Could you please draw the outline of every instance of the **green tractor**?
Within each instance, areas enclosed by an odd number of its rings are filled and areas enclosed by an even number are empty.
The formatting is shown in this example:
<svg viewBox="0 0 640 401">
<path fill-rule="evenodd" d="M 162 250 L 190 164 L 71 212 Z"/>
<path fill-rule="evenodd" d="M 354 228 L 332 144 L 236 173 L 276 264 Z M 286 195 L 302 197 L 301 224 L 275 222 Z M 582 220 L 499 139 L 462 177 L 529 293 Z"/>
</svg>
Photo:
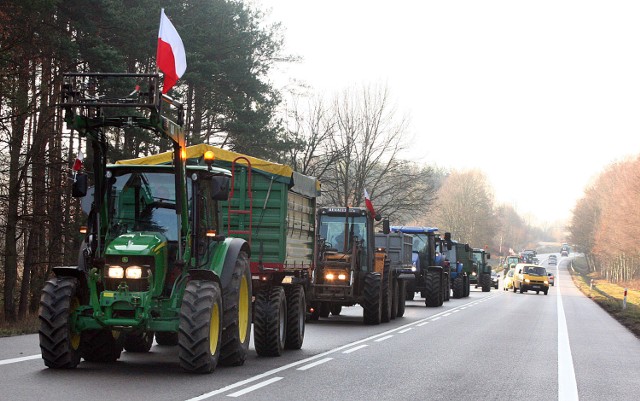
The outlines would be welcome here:
<svg viewBox="0 0 640 401">
<path fill-rule="evenodd" d="M 475 285 L 475 288 L 481 287 L 483 292 L 490 292 L 492 284 L 491 277 L 491 267 L 488 263 L 488 261 L 491 257 L 490 253 L 483 249 L 479 248 L 473 248 L 473 260 L 472 269 L 470 277 L 470 283 Z"/>
<path fill-rule="evenodd" d="M 241 365 L 246 359 L 250 338 L 252 315 L 252 286 L 249 260 L 251 252 L 248 242 L 243 239 L 221 235 L 221 202 L 227 200 L 232 174 L 229 170 L 208 165 L 186 166 L 182 105 L 159 92 L 159 76 L 155 74 L 124 74 L 74 73 L 65 75 L 62 104 L 68 128 L 78 131 L 90 146 L 92 157 L 92 188 L 88 185 L 89 177 L 80 171 L 74 175 L 73 196 L 80 198 L 88 215 L 86 228 L 76 266 L 60 266 L 53 269 L 55 277 L 46 282 L 42 292 L 39 314 L 40 323 L 39 340 L 45 365 L 51 368 L 75 368 L 80 361 L 113 362 L 119 358 L 123 349 L 129 352 L 148 352 L 154 340 L 161 345 L 177 345 L 180 366 L 191 373 L 211 373 L 218 364 Z M 173 151 L 173 163 L 166 165 L 107 164 L 108 129 L 127 128 L 149 130 L 170 141 Z M 126 86 L 106 84 L 107 80 L 122 80 L 138 88 L 129 95 L 108 94 L 108 89 Z"/>
</svg>

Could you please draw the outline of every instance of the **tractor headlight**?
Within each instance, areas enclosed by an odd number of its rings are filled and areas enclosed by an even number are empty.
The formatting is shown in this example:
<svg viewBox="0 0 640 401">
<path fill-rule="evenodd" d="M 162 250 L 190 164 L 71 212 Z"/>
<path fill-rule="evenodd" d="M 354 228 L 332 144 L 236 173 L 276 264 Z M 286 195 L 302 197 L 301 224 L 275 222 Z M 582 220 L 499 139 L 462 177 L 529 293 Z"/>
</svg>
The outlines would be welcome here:
<svg viewBox="0 0 640 401">
<path fill-rule="evenodd" d="M 325 279 L 329 281 L 340 280 L 338 281 L 343 281 L 348 280 L 348 276 L 346 272 L 338 271 L 335 271 L 331 272 L 327 272 L 325 275 Z"/>
<path fill-rule="evenodd" d="M 472 272 L 472 275 L 475 276 L 478 274 L 476 272 Z"/>
<path fill-rule="evenodd" d="M 544 284 L 548 285 L 550 283 L 546 280 L 545 279 Z"/>
<path fill-rule="evenodd" d="M 139 266 L 131 266 L 126 269 L 126 278 L 129 279 L 140 279 L 142 276 L 142 268 Z"/>
<path fill-rule="evenodd" d="M 333 273 L 327 273 L 325 276 L 326 279 L 329 280 L 334 280 L 335 277 Z"/>
<path fill-rule="evenodd" d="M 110 266 L 108 270 L 108 277 L 111 278 L 118 279 L 122 279 L 124 276 L 124 271 L 123 267 L 119 266 Z"/>
<path fill-rule="evenodd" d="M 338 280 L 346 280 L 346 276 L 347 278 L 346 274 L 339 274 L 338 276 Z"/>
<path fill-rule="evenodd" d="M 526 283 L 530 283 L 530 279 L 526 279 L 524 280 Z"/>
</svg>

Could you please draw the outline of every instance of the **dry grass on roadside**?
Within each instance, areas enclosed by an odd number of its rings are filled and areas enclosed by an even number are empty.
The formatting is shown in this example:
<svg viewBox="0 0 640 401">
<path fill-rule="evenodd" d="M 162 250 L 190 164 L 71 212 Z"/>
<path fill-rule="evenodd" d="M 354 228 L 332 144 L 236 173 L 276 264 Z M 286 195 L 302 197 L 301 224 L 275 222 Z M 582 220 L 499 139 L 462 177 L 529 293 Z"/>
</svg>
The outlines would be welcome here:
<svg viewBox="0 0 640 401">
<path fill-rule="evenodd" d="M 37 333 L 39 326 L 39 322 L 37 314 L 27 316 L 25 319 L 15 323 L 9 323 L 4 321 L 3 317 L 1 318 L 0 323 L 0 337 L 5 337 L 24 334 L 28 334 Z"/>
<path fill-rule="evenodd" d="M 640 338 L 640 291 L 629 289 L 627 292 L 627 307 L 623 311 L 622 306 L 625 287 L 618 285 L 609 283 L 605 280 L 599 279 L 593 272 L 589 273 L 584 267 L 582 261 L 577 258 L 573 265 L 575 269 L 569 269 L 574 283 L 584 294 L 592 299 L 617 320 Z M 593 279 L 593 287 L 590 286 Z"/>
</svg>

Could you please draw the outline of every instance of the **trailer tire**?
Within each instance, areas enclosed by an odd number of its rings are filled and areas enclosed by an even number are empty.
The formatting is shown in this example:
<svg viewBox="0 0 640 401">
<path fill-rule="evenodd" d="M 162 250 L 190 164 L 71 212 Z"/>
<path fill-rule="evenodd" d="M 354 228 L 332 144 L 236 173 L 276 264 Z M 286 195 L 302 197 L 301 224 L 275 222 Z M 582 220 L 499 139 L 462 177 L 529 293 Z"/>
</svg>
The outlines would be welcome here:
<svg viewBox="0 0 640 401">
<path fill-rule="evenodd" d="M 397 317 L 403 317 L 404 313 L 405 313 L 406 299 L 405 295 L 406 291 L 406 281 L 402 280 L 398 280 L 398 298 Z"/>
<path fill-rule="evenodd" d="M 52 368 L 74 368 L 80 363 L 80 354 L 79 350 L 81 334 L 72 331 L 70 316 L 79 305 L 78 288 L 78 280 L 70 277 L 59 277 L 45 282 L 40 300 L 39 317 L 40 322 L 39 335 L 39 341 L 43 360 L 46 366 Z"/>
<path fill-rule="evenodd" d="M 408 289 L 406 292 L 405 296 L 405 300 L 414 300 L 415 295 L 415 291 L 412 291 Z"/>
<path fill-rule="evenodd" d="M 449 277 L 447 274 L 443 274 L 442 277 L 443 297 L 443 301 L 449 301 L 450 299 L 450 282 Z"/>
<path fill-rule="evenodd" d="M 329 318 L 331 308 L 331 304 L 328 302 L 321 302 L 318 309 L 319 317 L 325 318 Z"/>
<path fill-rule="evenodd" d="M 210 373 L 215 369 L 219 360 L 221 345 L 222 321 L 222 298 L 219 284 L 213 281 L 197 280 L 191 280 L 186 286 L 180 311 L 178 342 L 179 347 L 178 352 L 181 367 L 188 372 L 197 373 Z"/>
<path fill-rule="evenodd" d="M 382 295 L 381 318 L 381 322 L 385 323 L 391 321 L 392 297 L 393 292 L 391 279 L 392 280 L 390 268 L 390 263 L 388 259 L 385 259 L 383 270 L 382 283 L 382 289 L 381 287 Z"/>
<path fill-rule="evenodd" d="M 255 303 L 254 330 L 254 343 L 257 354 L 261 356 L 281 356 L 285 345 L 286 338 L 287 308 L 285 294 L 283 287 L 279 286 L 264 288 L 257 293 Z"/>
<path fill-rule="evenodd" d="M 155 339 L 158 344 L 158 345 L 165 346 L 174 346 L 178 345 L 178 332 L 156 332 L 155 335 Z"/>
<path fill-rule="evenodd" d="M 365 324 L 370 324 L 372 325 L 379 324 L 381 320 L 381 276 L 373 273 L 367 273 L 364 280 L 363 297 L 363 301 L 362 305 L 363 309 L 363 320 Z"/>
<path fill-rule="evenodd" d="M 298 284 L 285 287 L 285 292 L 287 304 L 287 318 L 285 348 L 290 349 L 301 349 L 304 339 L 306 315 L 306 301 L 304 289 L 301 285 Z"/>
<path fill-rule="evenodd" d="M 468 297 L 470 294 L 470 279 L 468 276 L 464 276 L 464 284 L 465 282 L 464 289 L 464 293 L 463 297 Z"/>
<path fill-rule="evenodd" d="M 464 281 L 463 276 L 459 275 L 454 279 L 453 284 L 453 298 L 457 298 L 455 299 L 462 298 L 464 295 Z"/>
<path fill-rule="evenodd" d="M 100 330 L 89 330 L 83 331 L 81 336 L 80 353 L 83 359 L 90 362 L 110 363 L 115 361 L 120 358 L 123 347 L 123 345 L 117 334 L 114 338 L 114 332 L 107 329 Z"/>
<path fill-rule="evenodd" d="M 430 271 L 426 273 L 425 280 L 425 291 L 424 289 L 425 306 L 430 307 L 438 307 L 443 305 L 443 301 L 444 295 L 443 291 L 441 287 L 441 276 L 438 272 L 434 271 Z"/>
<path fill-rule="evenodd" d="M 398 280 L 395 276 L 393 279 L 392 277 L 392 293 L 391 300 L 392 298 L 391 315 L 391 319 L 395 319 L 397 316 L 398 309 L 398 305 L 400 300 L 399 298 L 399 294 L 400 294 L 398 290 L 399 289 Z"/>
<path fill-rule="evenodd" d="M 123 345 L 124 349 L 128 352 L 135 353 L 144 353 L 149 352 L 152 346 L 154 337 L 154 332 L 150 331 L 137 331 L 135 332 L 127 333 L 124 338 Z"/>
<path fill-rule="evenodd" d="M 219 364 L 227 366 L 239 366 L 244 364 L 247 356 L 250 340 L 252 316 L 251 318 L 252 307 L 251 303 L 252 293 L 251 275 L 248 256 L 245 251 L 240 251 L 236 260 L 231 279 L 223 291 L 223 328 L 221 336 L 221 346 Z"/>
<path fill-rule="evenodd" d="M 342 306 L 343 305 L 337 304 L 332 304 L 330 308 L 331 315 L 335 316 L 339 316 L 341 314 Z"/>
</svg>

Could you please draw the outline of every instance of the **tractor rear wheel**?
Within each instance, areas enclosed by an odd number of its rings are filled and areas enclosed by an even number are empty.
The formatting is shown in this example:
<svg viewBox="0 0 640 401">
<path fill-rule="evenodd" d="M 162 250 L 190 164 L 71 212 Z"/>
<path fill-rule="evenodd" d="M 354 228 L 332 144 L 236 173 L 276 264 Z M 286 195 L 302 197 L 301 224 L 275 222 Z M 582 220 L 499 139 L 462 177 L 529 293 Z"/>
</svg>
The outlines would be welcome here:
<svg viewBox="0 0 640 401">
<path fill-rule="evenodd" d="M 91 362 L 101 362 L 105 363 L 114 362 L 120 358 L 123 346 L 119 334 L 106 329 L 100 330 L 88 330 L 82 332 L 80 350 L 82 358 Z"/>
<path fill-rule="evenodd" d="M 158 345 L 165 346 L 173 346 L 178 345 L 178 332 L 156 332 L 155 335 L 155 339 L 158 344 Z"/>
<path fill-rule="evenodd" d="M 398 288 L 397 297 L 398 301 L 397 310 L 397 317 L 401 317 L 403 316 L 405 312 L 406 298 L 405 296 L 406 292 L 406 283 L 408 283 L 404 280 L 398 280 Z"/>
<path fill-rule="evenodd" d="M 301 285 L 297 284 L 285 287 L 285 291 L 287 304 L 287 317 L 285 347 L 288 349 L 300 349 L 303 343 L 305 331 L 306 305 L 306 301 L 304 289 Z"/>
<path fill-rule="evenodd" d="M 450 282 L 448 274 L 447 275 L 446 273 L 442 275 L 442 284 L 444 295 L 443 300 L 445 301 L 449 301 L 450 299 L 450 293 L 451 291 L 450 286 Z"/>
<path fill-rule="evenodd" d="M 470 294 L 470 279 L 467 275 L 463 277 L 464 281 L 464 293 L 463 297 L 468 297 Z"/>
<path fill-rule="evenodd" d="M 181 367 L 187 371 L 194 373 L 211 373 L 216 367 L 220 356 L 222 324 L 222 298 L 219 284 L 212 281 L 192 280 L 186 286 L 180 311 L 178 342 L 179 348 L 178 353 Z"/>
<path fill-rule="evenodd" d="M 443 305 L 443 301 L 444 295 L 443 291 L 441 287 L 441 276 L 438 272 L 434 271 L 428 271 L 425 277 L 425 306 L 430 307 L 438 307 Z"/>
<path fill-rule="evenodd" d="M 392 286 L 391 284 L 392 289 L 391 294 L 391 319 L 395 319 L 397 316 L 398 306 L 399 300 L 398 293 L 399 295 L 398 287 L 399 289 L 398 283 L 398 279 L 394 277 L 392 280 Z"/>
<path fill-rule="evenodd" d="M 152 331 L 138 331 L 125 334 L 123 344 L 124 349 L 128 352 L 137 353 L 144 353 L 149 351 L 153 343 L 154 335 Z"/>
<path fill-rule="evenodd" d="M 252 320 L 251 316 L 252 308 L 251 303 L 252 293 L 251 274 L 247 254 L 242 250 L 238 255 L 233 271 L 231 280 L 223 291 L 223 305 L 224 309 L 223 318 L 223 330 L 221 336 L 220 364 L 228 366 L 239 366 L 244 364 L 248 352 L 251 330 L 251 324 Z"/>
<path fill-rule="evenodd" d="M 463 276 L 459 275 L 454 279 L 453 284 L 453 298 L 462 298 L 464 295 L 464 281 Z"/>
<path fill-rule="evenodd" d="M 492 285 L 491 279 L 491 275 L 488 273 L 482 273 L 480 276 L 480 283 L 482 288 L 482 292 L 490 292 Z"/>
<path fill-rule="evenodd" d="M 264 288 L 257 293 L 255 302 L 254 331 L 254 343 L 257 354 L 261 356 L 280 356 L 285 346 L 286 337 L 287 309 L 284 289 L 280 286 Z"/>
<path fill-rule="evenodd" d="M 365 324 L 379 324 L 381 320 L 381 276 L 373 273 L 367 273 L 364 280 L 363 297 L 363 301 L 362 305 L 363 309 L 363 320 Z"/>
<path fill-rule="evenodd" d="M 76 278 L 60 277 L 45 282 L 40 300 L 39 317 L 40 322 L 39 339 L 42 357 L 46 366 L 52 368 L 74 368 L 80 363 L 80 354 L 79 350 L 81 334 L 72 330 L 71 317 L 80 303 L 78 293 L 78 282 Z"/>
</svg>

